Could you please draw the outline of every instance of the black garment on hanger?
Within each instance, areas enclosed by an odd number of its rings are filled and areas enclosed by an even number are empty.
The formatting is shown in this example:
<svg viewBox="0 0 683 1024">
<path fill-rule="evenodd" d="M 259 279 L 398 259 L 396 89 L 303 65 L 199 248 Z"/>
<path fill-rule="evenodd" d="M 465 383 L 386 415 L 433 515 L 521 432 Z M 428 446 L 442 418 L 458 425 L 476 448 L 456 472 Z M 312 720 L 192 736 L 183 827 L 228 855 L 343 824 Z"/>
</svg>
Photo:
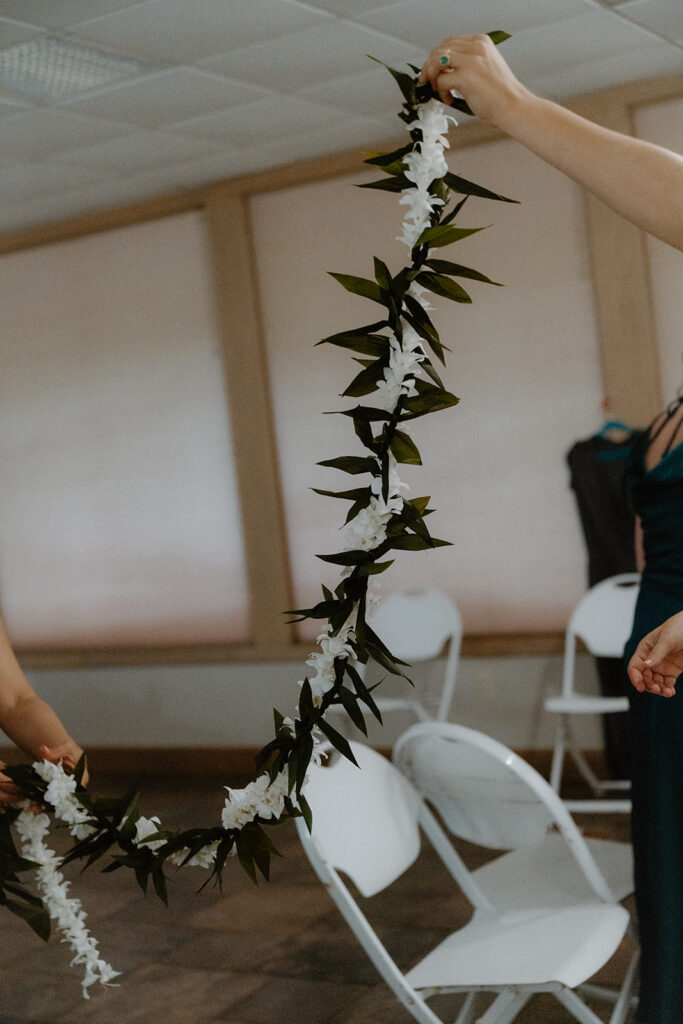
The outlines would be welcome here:
<svg viewBox="0 0 683 1024">
<path fill-rule="evenodd" d="M 609 576 L 636 571 L 634 536 L 635 524 L 626 478 L 632 436 L 619 441 L 598 434 L 574 444 L 568 453 L 567 460 L 571 474 L 571 486 L 574 491 L 588 554 L 588 582 L 589 588 Z M 629 778 L 629 734 L 627 717 L 626 713 L 603 715 L 602 722 L 605 752 L 608 774 L 613 778 Z M 600 687 L 603 696 L 624 696 L 623 662 L 617 658 L 596 658 Z"/>
</svg>

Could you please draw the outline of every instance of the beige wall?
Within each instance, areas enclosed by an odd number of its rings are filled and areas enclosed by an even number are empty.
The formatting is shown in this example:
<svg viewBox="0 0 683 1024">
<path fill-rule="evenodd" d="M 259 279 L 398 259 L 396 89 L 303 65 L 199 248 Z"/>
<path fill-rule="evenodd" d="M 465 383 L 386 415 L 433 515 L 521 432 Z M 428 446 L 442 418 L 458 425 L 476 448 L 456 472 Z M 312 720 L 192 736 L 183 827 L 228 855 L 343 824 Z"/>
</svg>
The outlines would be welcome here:
<svg viewBox="0 0 683 1024">
<path fill-rule="evenodd" d="M 458 223 L 489 228 L 451 248 L 447 258 L 478 268 L 505 287 L 465 282 L 474 300 L 470 306 L 433 298 L 433 319 L 451 350 L 443 380 L 462 399 L 458 407 L 416 422 L 411 428 L 426 465 L 401 469 L 412 496 L 430 494 L 436 511 L 429 524 L 434 534 L 454 541 L 451 548 L 401 557 L 381 581 L 386 589 L 421 580 L 450 592 L 461 608 L 467 633 L 561 630 L 585 583 L 585 557 L 567 477 L 565 454 L 575 440 L 598 429 L 602 422 L 600 366 L 580 189 L 509 140 L 469 147 L 450 156 L 452 170 L 519 200 L 520 206 L 471 199 Z M 314 348 L 315 341 L 334 331 L 355 327 L 376 317 L 373 303 L 347 294 L 324 270 L 372 275 L 372 254 L 385 258 L 394 273 L 407 262 L 407 250 L 396 238 L 403 213 L 396 197 L 352 188 L 352 184 L 378 175 L 357 175 L 259 196 L 252 201 L 252 222 L 297 606 L 316 601 L 323 567 L 313 555 L 334 550 L 347 506 L 310 493 L 310 486 L 341 489 L 353 485 L 342 474 L 314 468 L 319 460 L 362 451 L 346 418 L 322 413 L 356 404 L 337 397 L 357 370 L 348 355 L 328 347 Z"/>
<path fill-rule="evenodd" d="M 3 613 L 14 641 L 21 646 L 77 646 L 247 640 L 249 627 L 245 564 L 207 240 L 201 212 L 188 213 L 7 255 L 0 263 L 0 304 L 3 309 L 2 371 L 0 377 L 0 573 Z"/>
<path fill-rule="evenodd" d="M 270 625 L 289 602 L 291 589 L 325 577 L 313 556 L 320 548 L 310 529 L 319 526 L 322 551 L 334 543 L 333 502 L 313 505 L 314 459 L 338 454 L 337 423 L 319 415 L 348 380 L 345 356 L 311 347 L 321 335 L 363 321 L 362 301 L 348 298 L 323 275 L 327 269 L 367 273 L 370 253 L 397 259 L 398 220 L 393 198 L 350 189 L 349 180 L 360 180 L 355 154 L 223 185 L 186 197 L 3 240 L 6 251 L 30 251 L 50 241 L 83 236 L 85 246 L 107 244 L 110 229 L 204 207 L 211 232 L 197 235 L 198 215 L 191 215 L 194 250 L 173 246 L 173 270 L 182 286 L 190 274 L 201 293 L 210 278 L 197 270 L 204 258 L 213 266 L 215 307 L 199 313 L 206 318 L 218 313 L 218 331 L 208 345 L 222 345 L 222 369 L 213 362 L 213 379 L 201 387 L 219 418 L 228 408 L 238 490 L 250 496 L 241 508 L 246 584 L 252 604 L 252 644 L 202 643 L 201 627 L 174 644 L 171 634 L 129 633 L 106 650 L 54 651 L 71 645 L 65 632 L 24 662 L 45 668 L 35 679 L 68 720 L 77 717 L 81 742 L 105 742 L 97 706 L 83 702 L 83 692 L 116 691 L 117 722 L 112 743 L 218 743 L 216 725 L 227 743 L 253 743 L 274 702 L 287 712 L 287 693 L 294 704 L 300 669 L 277 659 L 302 659 L 302 649 L 274 635 Z M 581 543 L 562 460 L 567 445 L 600 423 L 607 353 L 637 388 L 660 389 L 659 372 L 646 363 L 646 379 L 629 371 L 639 340 L 624 342 L 621 327 L 604 316 L 612 278 L 624 289 L 637 273 L 640 286 L 652 290 L 658 337 L 650 339 L 674 368 L 683 317 L 675 274 L 681 256 L 650 245 L 624 262 L 625 250 L 613 244 L 598 276 L 594 266 L 604 240 L 590 211 L 586 230 L 579 191 L 513 145 L 481 132 L 464 133 L 453 166 L 465 174 L 524 200 L 522 208 L 478 204 L 471 222 L 492 222 L 492 228 L 460 246 L 457 256 L 505 282 L 504 290 L 473 286 L 473 308 L 440 306 L 439 316 L 450 318 L 453 348 L 447 380 L 463 400 L 461 406 L 417 425 L 426 462 L 436 450 L 449 459 L 449 473 L 424 469 L 429 488 L 415 482 L 412 494 L 432 491 L 441 516 L 439 531 L 457 542 L 449 552 L 453 590 L 467 577 L 468 629 L 524 630 L 516 639 L 485 640 L 475 649 L 526 653 L 539 647 L 544 632 L 562 621 L 554 578 L 563 574 L 576 594 L 582 584 Z M 559 661 L 541 655 L 530 660 L 508 656 L 464 662 L 463 694 L 467 693 L 468 720 L 517 745 L 548 745 L 545 727 L 538 717 L 543 693 L 559 679 Z M 632 90 L 609 99 L 638 114 L 638 125 L 668 144 L 672 119 L 666 89 L 681 90 L 678 84 Z M 283 458 L 286 529 L 282 523 L 267 399 L 269 382 L 273 383 L 276 453 Z M 134 664 L 158 661 L 159 667 L 55 672 L 54 665 Z M 299 259 L 320 277 L 321 306 L 296 268 Z M 407 556 L 384 587 L 415 573 L 419 556 Z M 49 325 L 48 291 L 33 287 L 34 310 Z M 135 724 L 141 715 L 162 724 L 148 741 Z M 527 581 L 542 572 L 545 602 L 538 602 Z M 233 368 L 241 366 L 255 390 L 256 407 Z M 485 555 L 497 572 L 493 580 L 476 571 Z M 291 537 L 294 577 L 288 575 L 285 536 Z M 45 493 L 37 480 L 28 518 Z M 9 556 L 18 595 L 20 557 Z M 498 498 L 478 505 L 471 497 L 487 490 Z M 247 213 L 252 215 L 256 259 L 252 255 Z M 305 197 L 333 200 L 320 206 L 300 204 Z M 324 229 L 303 232 L 319 214 Z M 271 251 L 264 243 L 269 231 L 279 239 Z M 285 243 L 295 239 L 294 256 L 287 261 Z M 215 387 L 224 373 L 227 398 Z M 193 668 L 160 667 L 185 660 Z M 296 457 L 297 437 L 309 448 Z M 195 668 L 199 661 L 216 661 L 216 667 Z M 37 632 L 25 640 L 46 645 Z M 3 600 L 14 600 L 3 580 Z M 253 660 L 251 667 L 221 663 Z M 282 285 L 289 281 L 293 287 L 288 300 Z M 301 507 L 309 523 L 298 524 Z"/>
</svg>

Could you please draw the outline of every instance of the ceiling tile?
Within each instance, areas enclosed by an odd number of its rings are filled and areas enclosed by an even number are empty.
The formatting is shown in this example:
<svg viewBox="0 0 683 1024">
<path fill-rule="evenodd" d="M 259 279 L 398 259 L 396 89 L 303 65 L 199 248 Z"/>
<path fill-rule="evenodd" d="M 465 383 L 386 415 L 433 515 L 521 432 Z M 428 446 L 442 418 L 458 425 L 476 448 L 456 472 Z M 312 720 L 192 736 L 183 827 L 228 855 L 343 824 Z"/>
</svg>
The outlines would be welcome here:
<svg viewBox="0 0 683 1024">
<path fill-rule="evenodd" d="M 24 0 L 0 0 L 0 16 L 20 19 L 51 28 L 60 28 L 83 19 L 85 4 L 82 0 Z M 141 2 L 141 0 L 87 0 L 87 14 L 90 19 Z"/>
<path fill-rule="evenodd" d="M 272 99 L 261 101 L 186 122 L 174 125 L 174 132 L 235 145 L 251 147 L 294 134 L 304 134 L 330 123 L 336 113 L 325 106 L 303 99 L 274 94 Z"/>
<path fill-rule="evenodd" d="M 378 67 L 353 76 L 306 88 L 296 92 L 297 96 L 319 102 L 341 110 L 375 118 L 393 112 L 398 113 L 402 103 L 402 97 L 392 76 L 385 70 Z"/>
<path fill-rule="evenodd" d="M 382 31 L 410 41 L 429 50 L 447 36 L 457 34 L 472 34 L 501 29 L 511 33 L 533 26 L 556 22 L 586 12 L 586 5 L 582 0 L 515 0 L 515 4 L 501 4 L 499 0 L 457 0 L 457 5 L 451 0 L 406 0 L 393 6 L 363 15 L 359 15 L 356 20 Z"/>
<path fill-rule="evenodd" d="M 68 104 L 68 109 L 151 128 L 255 100 L 264 95 L 265 90 L 243 83 L 228 79 L 224 76 L 193 68 L 177 67 L 123 85 L 110 87 L 106 90 Z"/>
<path fill-rule="evenodd" d="M 307 5 L 285 0 L 203 0 L 199 3 L 190 3 L 186 0 L 147 0 L 147 2 L 101 18 L 85 21 L 72 28 L 80 37 L 158 60 L 176 60 L 189 63 L 247 45 L 257 40 L 273 38 L 321 23 L 332 16 Z"/>
<path fill-rule="evenodd" d="M 33 25 L 0 17 L 0 52 L 45 34 L 43 30 Z"/>
<path fill-rule="evenodd" d="M 10 197 L 15 201 L 29 200 L 48 194 L 72 189 L 76 186 L 86 185 L 98 180 L 99 174 L 87 169 L 61 166 L 51 162 L 40 161 L 3 167 L 0 176 L 0 203 Z"/>
<path fill-rule="evenodd" d="M 545 76 L 526 80 L 527 84 L 539 94 L 552 99 L 561 99 L 571 94 L 576 95 L 616 86 L 627 80 L 635 81 L 645 80 L 679 72 L 682 64 L 681 53 L 675 46 L 650 38 L 649 44 L 640 47 L 637 51 L 602 57 L 582 64 L 560 67 Z M 577 88 L 577 76 L 584 88 Z"/>
<path fill-rule="evenodd" d="M 266 143 L 262 148 L 262 155 L 277 157 L 277 164 L 289 163 L 356 148 L 359 150 L 359 166 L 361 161 L 361 150 L 372 149 L 386 140 L 386 134 L 378 123 L 371 119 L 358 117 L 337 120 L 321 126 L 310 132 L 300 136 L 292 135 L 276 142 Z"/>
<path fill-rule="evenodd" d="M 233 53 L 203 62 L 207 66 L 250 82 L 264 85 L 276 90 L 292 91 L 304 84 L 308 86 L 338 78 L 344 78 L 355 72 L 363 72 L 372 67 L 368 54 L 388 62 L 404 63 L 422 56 L 422 51 L 404 42 L 347 22 L 335 21 L 288 36 L 283 40 L 272 40 L 247 47 Z"/>
<path fill-rule="evenodd" d="M 674 42 L 683 43 L 683 2 L 679 0 L 639 0 L 639 2 L 631 3 L 619 8 L 619 13 L 625 17 Z"/>
<path fill-rule="evenodd" d="M 204 141 L 160 132 L 145 132 L 140 132 L 93 146 L 70 150 L 63 158 L 63 162 L 83 167 L 105 169 L 127 174 L 131 174 L 171 162 L 184 162 L 215 151 L 216 147 Z"/>
<path fill-rule="evenodd" d="M 555 74 L 562 69 L 575 68 L 573 80 L 576 84 L 572 91 L 579 93 L 588 91 L 593 87 L 590 83 L 584 87 L 578 69 L 590 61 L 607 60 L 612 57 L 622 55 L 635 55 L 641 48 L 652 45 L 652 38 L 639 27 L 607 11 L 596 11 L 563 21 L 560 25 L 539 27 L 513 37 L 505 43 L 505 55 L 517 74 L 525 81 Z M 635 80 L 635 74 L 629 78 Z"/>
<path fill-rule="evenodd" d="M 341 17 L 348 18 L 352 18 L 360 14 L 395 5 L 398 0 L 309 0 L 314 6 L 331 12 Z"/>
<path fill-rule="evenodd" d="M 17 97 L 10 96 L 9 94 L 0 95 L 0 118 L 4 117 L 11 114 L 15 114 L 23 110 L 32 109 L 34 105 L 29 101 L 21 100 Z"/>
<path fill-rule="evenodd" d="M 42 108 L 29 110 L 3 119 L 2 126 L 2 138 L 3 156 L 17 160 L 38 159 L 76 147 L 113 139 L 130 131 L 129 127 L 114 122 L 73 115 L 54 108 Z"/>
</svg>

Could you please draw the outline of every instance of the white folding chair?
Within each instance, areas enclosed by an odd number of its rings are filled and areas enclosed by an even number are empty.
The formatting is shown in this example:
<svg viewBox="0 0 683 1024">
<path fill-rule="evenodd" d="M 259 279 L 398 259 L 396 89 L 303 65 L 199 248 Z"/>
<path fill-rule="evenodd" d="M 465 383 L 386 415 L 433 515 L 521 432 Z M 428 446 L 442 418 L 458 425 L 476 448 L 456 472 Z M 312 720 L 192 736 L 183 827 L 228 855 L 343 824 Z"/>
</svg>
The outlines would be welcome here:
<svg viewBox="0 0 683 1024">
<path fill-rule="evenodd" d="M 595 774 L 572 735 L 571 720 L 573 716 L 620 713 L 628 710 L 628 698 L 591 695 L 575 690 L 574 685 L 576 666 L 576 641 L 581 640 L 591 654 L 597 657 L 621 658 L 631 632 L 640 579 L 637 573 L 624 573 L 603 580 L 588 591 L 574 608 L 566 632 L 562 687 L 561 693 L 545 700 L 545 710 L 557 716 L 550 781 L 554 790 L 560 793 L 566 752 L 570 752 L 580 773 L 594 794 L 593 799 L 565 801 L 572 811 L 598 810 L 608 812 L 629 812 L 630 799 L 599 798 L 609 790 L 629 790 L 629 780 L 602 780 Z"/>
<path fill-rule="evenodd" d="M 605 965 L 620 944 L 628 925 L 628 914 L 617 902 L 561 801 L 535 772 L 522 762 L 508 764 L 509 750 L 469 729 L 442 723 L 467 749 L 461 765 L 476 765 L 463 775 L 470 839 L 497 834 L 496 815 L 510 790 L 524 790 L 527 772 L 539 780 L 538 793 L 531 783 L 525 818 L 556 824 L 581 874 L 584 897 L 547 903 L 528 897 L 516 904 L 512 894 L 496 903 L 494 884 L 488 893 L 479 883 L 477 874 L 469 872 L 431 810 L 412 784 L 391 763 L 367 746 L 351 743 L 361 770 L 339 756 L 328 766 L 311 769 L 305 792 L 313 813 L 312 835 L 298 818 L 299 835 L 314 868 L 376 968 L 408 1011 L 422 1024 L 444 1024 L 426 1002 L 433 994 L 466 993 L 456 1024 L 469 1024 L 473 1018 L 476 993 L 493 993 L 493 1000 L 478 1024 L 509 1024 L 535 992 L 552 992 L 581 1024 L 603 1024 L 574 990 Z M 347 874 L 363 898 L 373 896 L 390 885 L 419 857 L 421 827 L 475 911 L 469 921 L 438 945 L 413 968 L 404 973 L 386 950 L 340 873 Z M 631 969 L 612 1013 L 611 1024 L 622 1024 L 630 1002 Z M 484 791 L 499 793 L 497 799 L 483 799 Z M 428 723 L 412 728 L 429 729 Z"/>
</svg>

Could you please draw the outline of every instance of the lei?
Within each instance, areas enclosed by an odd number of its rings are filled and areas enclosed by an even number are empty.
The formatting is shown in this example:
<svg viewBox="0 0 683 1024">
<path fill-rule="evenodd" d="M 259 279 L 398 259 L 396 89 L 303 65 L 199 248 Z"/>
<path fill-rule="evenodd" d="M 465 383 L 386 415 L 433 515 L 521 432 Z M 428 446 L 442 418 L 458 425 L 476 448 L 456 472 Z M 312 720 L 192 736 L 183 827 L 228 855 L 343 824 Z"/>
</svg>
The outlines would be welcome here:
<svg viewBox="0 0 683 1024">
<path fill-rule="evenodd" d="M 274 738 L 257 754 L 257 778 L 241 790 L 228 787 L 219 825 L 176 833 L 162 826 L 158 818 L 142 816 L 134 791 L 119 799 L 96 799 L 82 784 L 84 762 L 71 775 L 49 761 L 4 769 L 27 798 L 0 815 L 0 904 L 24 919 L 43 939 L 49 937 L 51 917 L 75 954 L 72 963 L 84 966 L 83 995 L 95 981 L 108 985 L 118 973 L 102 958 L 84 923 L 86 916 L 59 867 L 77 859 L 88 865 L 113 850 L 104 873 L 127 866 L 145 892 L 150 878 L 157 895 L 167 902 L 165 865 L 205 867 L 220 885 L 228 857 L 234 855 L 255 883 L 259 874 L 268 880 L 271 855 L 278 853 L 264 827 L 300 815 L 311 828 L 311 813 L 303 792 L 309 765 L 320 761 L 324 740 L 354 762 L 348 740 L 324 718 L 329 707 L 340 704 L 354 725 L 365 734 L 364 708 L 381 721 L 380 712 L 356 665 L 374 659 L 390 673 L 403 676 L 404 663 L 392 655 L 366 620 L 369 581 L 392 566 L 391 552 L 427 550 L 450 543 L 431 536 L 426 523 L 429 497 L 405 499 L 398 466 L 422 464 L 408 425 L 417 418 L 454 406 L 459 400 L 445 388 L 433 360 L 444 363 L 444 346 L 430 316 L 428 293 L 467 304 L 472 298 L 454 278 L 495 284 L 480 271 L 432 256 L 432 250 L 452 244 L 482 229 L 458 227 L 453 223 L 470 196 L 509 202 L 513 201 L 449 172 L 444 154 L 451 112 L 434 95 L 429 85 L 418 86 L 416 66 L 410 74 L 389 68 L 405 99 L 399 116 L 408 128 L 410 142 L 391 153 L 370 156 L 365 162 L 383 172 L 383 179 L 359 187 L 395 192 L 406 209 L 400 239 L 410 249 L 410 263 L 393 276 L 382 259 L 374 258 L 374 280 L 336 272 L 331 275 L 348 291 L 376 303 L 383 312 L 377 321 L 327 337 L 320 342 L 348 349 L 361 368 L 342 395 L 355 400 L 373 395 L 374 402 L 343 410 L 367 454 L 341 456 L 319 463 L 352 476 L 370 477 L 362 486 L 339 491 L 315 490 L 321 494 L 351 502 L 343 532 L 343 551 L 317 556 L 340 569 L 340 581 L 334 591 L 323 585 L 323 601 L 288 614 L 327 621 L 306 664 L 313 670 L 301 682 L 295 718 L 274 711 Z M 45 842 L 50 826 L 48 812 L 67 825 L 76 843 L 60 858 Z M 39 896 L 26 887 L 20 876 L 32 872 Z M 489 35 L 497 44 L 509 36 L 501 31 Z M 462 99 L 453 105 L 471 114 Z"/>
</svg>

